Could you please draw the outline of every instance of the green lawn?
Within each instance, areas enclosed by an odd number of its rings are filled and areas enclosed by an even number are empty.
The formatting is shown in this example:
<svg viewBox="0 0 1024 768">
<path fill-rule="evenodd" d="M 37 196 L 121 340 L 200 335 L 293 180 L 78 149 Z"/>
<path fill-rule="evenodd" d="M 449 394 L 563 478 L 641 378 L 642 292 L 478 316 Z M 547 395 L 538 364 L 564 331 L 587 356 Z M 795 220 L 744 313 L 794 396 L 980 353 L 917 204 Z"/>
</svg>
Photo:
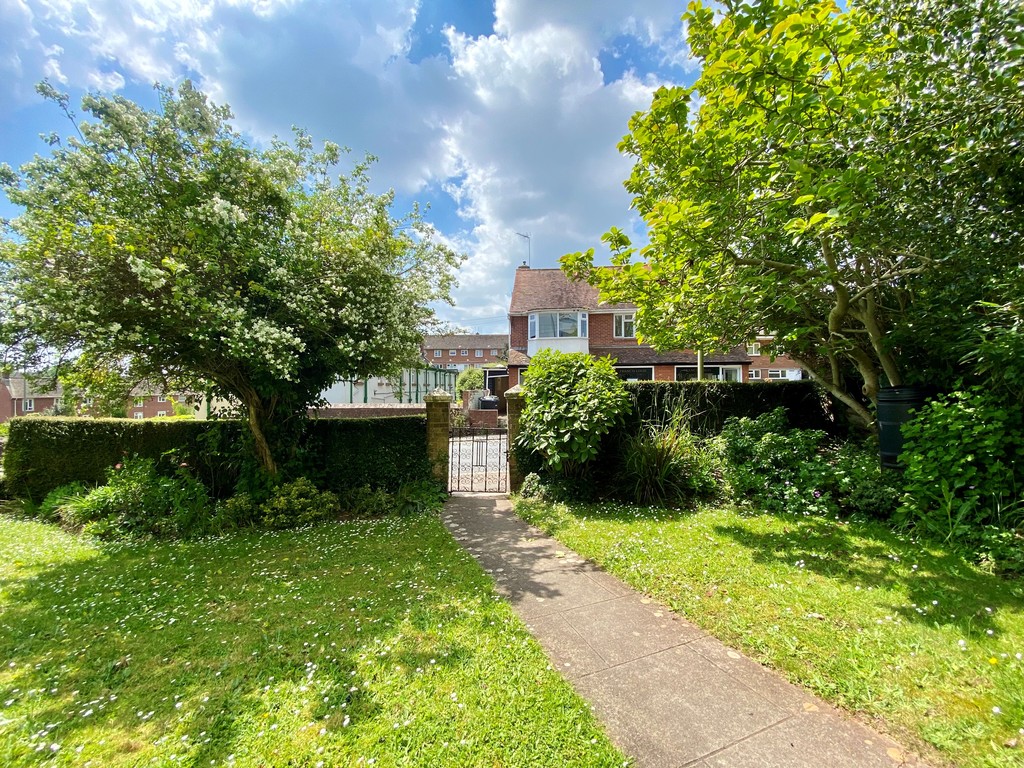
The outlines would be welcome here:
<svg viewBox="0 0 1024 768">
<path fill-rule="evenodd" d="M 606 766 L 625 764 L 583 703 L 548 665 L 546 657 L 506 604 L 495 597 L 490 581 L 433 516 L 354 521 L 285 533 L 248 532 L 194 543 L 146 543 L 104 547 L 45 525 L 0 515 L 0 765 L 379 766 Z"/>
<path fill-rule="evenodd" d="M 842 523 L 815 517 L 743 516 L 728 508 L 709 508 L 687 513 L 610 504 L 571 506 L 519 499 L 516 512 L 629 583 L 665 603 L 711 633 L 774 668 L 823 697 L 865 717 L 932 761 L 967 767 L 1024 766 L 1024 582 L 989 576 L 945 551 L 924 548 L 873 523 Z"/>
</svg>

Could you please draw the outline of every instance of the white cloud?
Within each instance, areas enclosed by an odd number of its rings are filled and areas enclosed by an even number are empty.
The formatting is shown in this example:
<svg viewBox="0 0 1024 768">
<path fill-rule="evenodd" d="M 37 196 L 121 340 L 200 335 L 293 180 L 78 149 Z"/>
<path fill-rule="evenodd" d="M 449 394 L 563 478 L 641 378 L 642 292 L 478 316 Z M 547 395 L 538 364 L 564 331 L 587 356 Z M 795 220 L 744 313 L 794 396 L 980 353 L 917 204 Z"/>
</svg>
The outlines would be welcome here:
<svg viewBox="0 0 1024 768">
<path fill-rule="evenodd" d="M 445 233 L 453 245 L 469 254 L 458 295 L 463 311 L 455 319 L 503 314 L 515 266 L 527 256 L 526 242 L 514 233 L 531 233 L 534 266 L 552 266 L 563 252 L 600 245 L 599 236 L 611 226 L 632 228 L 628 196 L 621 185 L 632 164 L 615 150 L 632 112 L 646 107 L 660 79 L 641 69 L 610 78 L 601 71 L 601 55 L 627 39 L 656 63 L 686 63 L 680 33 L 678 0 L 644 0 L 627 4 L 617 0 L 495 0 L 493 34 L 472 36 L 452 26 L 445 31 L 449 55 L 408 60 L 422 0 L 0 0 L 0 106 L 11 111 L 28 102 L 34 82 L 47 74 L 67 87 L 118 90 L 129 84 L 172 83 L 194 76 L 216 101 L 232 105 L 238 126 L 260 139 L 287 133 L 293 123 L 315 135 L 382 158 L 372 175 L 405 193 L 450 195 L 463 219 Z"/>
</svg>

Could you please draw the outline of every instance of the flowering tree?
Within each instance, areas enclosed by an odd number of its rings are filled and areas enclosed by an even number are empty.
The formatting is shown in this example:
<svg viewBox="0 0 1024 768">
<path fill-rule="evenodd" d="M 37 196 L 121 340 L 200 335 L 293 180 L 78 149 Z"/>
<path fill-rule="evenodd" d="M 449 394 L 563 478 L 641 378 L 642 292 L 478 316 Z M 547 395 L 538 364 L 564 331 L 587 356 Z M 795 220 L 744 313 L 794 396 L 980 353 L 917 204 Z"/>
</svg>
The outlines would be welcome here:
<svg viewBox="0 0 1024 768">
<path fill-rule="evenodd" d="M 370 194 L 364 161 L 347 176 L 332 176 L 343 154 L 334 144 L 316 152 L 308 135 L 298 130 L 293 143 L 276 140 L 265 151 L 252 147 L 229 125 L 231 115 L 186 82 L 176 90 L 159 88 L 160 108 L 150 112 L 127 100 L 89 95 L 82 107 L 91 116 L 68 141 L 53 137 L 54 152 L 22 167 L 20 174 L 3 167 L 2 182 L 10 199 L 26 209 L 0 244 L 0 341 L 18 348 L 21 361 L 37 359 L 44 350 L 85 355 L 96 364 L 131 370 L 134 376 L 188 381 L 243 403 L 260 465 L 273 475 L 309 405 L 337 378 L 392 374 L 416 357 L 421 332 L 432 319 L 431 302 L 448 300 L 460 256 L 436 242 L 416 211 L 399 220 L 390 215 L 394 194 Z M 66 97 L 44 84 L 39 89 L 71 117 Z"/>
</svg>

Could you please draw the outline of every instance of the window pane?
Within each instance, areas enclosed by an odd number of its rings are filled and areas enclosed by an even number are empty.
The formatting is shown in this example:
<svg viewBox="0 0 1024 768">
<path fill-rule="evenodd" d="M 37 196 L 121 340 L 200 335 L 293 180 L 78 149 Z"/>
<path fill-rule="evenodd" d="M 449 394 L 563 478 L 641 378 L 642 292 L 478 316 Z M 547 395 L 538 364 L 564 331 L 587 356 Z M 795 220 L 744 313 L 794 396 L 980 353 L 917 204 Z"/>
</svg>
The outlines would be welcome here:
<svg viewBox="0 0 1024 768">
<path fill-rule="evenodd" d="M 538 315 L 538 337 L 545 338 L 552 338 L 557 337 L 557 315 L 553 313 L 544 313 Z"/>
<path fill-rule="evenodd" d="M 530 315 L 528 322 L 528 338 L 532 339 L 537 337 L 537 315 Z"/>
<path fill-rule="evenodd" d="M 558 316 L 558 337 L 578 337 L 578 319 L 576 313 L 560 313 Z"/>
<path fill-rule="evenodd" d="M 616 337 L 620 337 L 623 336 L 623 331 L 624 317 L 621 315 L 614 315 L 614 330 L 613 332 Z"/>
</svg>

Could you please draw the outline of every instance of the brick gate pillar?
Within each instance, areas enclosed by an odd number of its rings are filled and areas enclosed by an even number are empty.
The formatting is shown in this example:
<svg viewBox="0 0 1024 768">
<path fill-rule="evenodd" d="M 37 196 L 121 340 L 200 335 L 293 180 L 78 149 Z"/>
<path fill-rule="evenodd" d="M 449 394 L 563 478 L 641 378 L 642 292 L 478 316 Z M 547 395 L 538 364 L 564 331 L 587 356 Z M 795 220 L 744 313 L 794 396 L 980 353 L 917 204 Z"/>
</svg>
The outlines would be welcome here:
<svg viewBox="0 0 1024 768">
<path fill-rule="evenodd" d="M 505 393 L 507 405 L 508 443 L 509 488 L 510 492 L 518 492 L 522 486 L 524 479 L 524 474 L 518 466 L 513 449 L 514 443 L 519 432 L 521 415 L 525 402 L 525 394 L 521 387 L 518 385 L 509 389 Z"/>
<path fill-rule="evenodd" d="M 447 489 L 448 485 L 449 469 L 450 410 L 453 397 L 448 393 L 440 388 L 424 396 L 427 425 L 427 452 L 434 477 Z"/>
</svg>

